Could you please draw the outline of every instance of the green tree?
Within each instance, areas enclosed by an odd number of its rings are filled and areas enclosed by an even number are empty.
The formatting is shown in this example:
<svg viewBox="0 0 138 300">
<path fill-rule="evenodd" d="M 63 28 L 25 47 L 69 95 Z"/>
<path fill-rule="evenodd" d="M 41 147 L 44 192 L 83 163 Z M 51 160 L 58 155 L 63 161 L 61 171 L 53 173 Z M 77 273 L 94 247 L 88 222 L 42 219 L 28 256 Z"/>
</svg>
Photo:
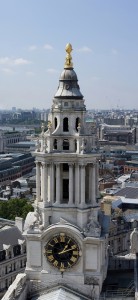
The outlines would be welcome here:
<svg viewBox="0 0 138 300">
<path fill-rule="evenodd" d="M 12 220 L 16 220 L 15 219 L 16 216 L 21 217 L 24 219 L 26 218 L 27 213 L 34 210 L 32 205 L 29 203 L 27 199 L 10 199 L 9 201 L 5 202 L 0 202 L 0 217 L 3 218 Z"/>
</svg>

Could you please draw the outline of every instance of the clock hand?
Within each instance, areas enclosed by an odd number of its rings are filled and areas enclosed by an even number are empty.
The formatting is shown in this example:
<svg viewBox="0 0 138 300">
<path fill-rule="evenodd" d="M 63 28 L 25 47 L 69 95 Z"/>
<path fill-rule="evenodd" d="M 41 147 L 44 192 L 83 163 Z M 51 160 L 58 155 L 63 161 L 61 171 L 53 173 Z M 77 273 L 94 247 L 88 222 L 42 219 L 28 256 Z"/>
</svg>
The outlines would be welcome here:
<svg viewBox="0 0 138 300">
<path fill-rule="evenodd" d="M 62 254 L 68 252 L 68 251 L 72 251 L 74 249 L 70 248 L 68 249 L 64 249 L 60 252 L 57 254 Z"/>
<path fill-rule="evenodd" d="M 57 254 L 60 254 L 62 253 L 67 249 L 68 245 L 65 245 L 64 249 Z"/>
</svg>

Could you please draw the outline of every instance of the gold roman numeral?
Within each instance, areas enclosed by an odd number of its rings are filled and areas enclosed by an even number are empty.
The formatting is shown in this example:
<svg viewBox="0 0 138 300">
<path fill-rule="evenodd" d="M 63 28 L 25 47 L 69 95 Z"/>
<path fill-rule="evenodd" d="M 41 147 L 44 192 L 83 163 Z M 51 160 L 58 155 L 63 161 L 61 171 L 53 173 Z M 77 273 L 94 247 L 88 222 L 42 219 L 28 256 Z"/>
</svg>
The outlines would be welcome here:
<svg viewBox="0 0 138 300">
<path fill-rule="evenodd" d="M 48 246 L 54 247 L 52 246 L 55 246 L 49 243 Z"/>
<path fill-rule="evenodd" d="M 48 259 L 50 262 L 54 260 L 54 259 L 53 255 L 49 255 L 51 256 L 48 256 Z"/>
<path fill-rule="evenodd" d="M 64 263 L 61 262 L 60 268 L 63 268 L 64 270 Z"/>
<path fill-rule="evenodd" d="M 68 267 L 71 267 L 71 265 L 68 261 Z"/>
<path fill-rule="evenodd" d="M 76 245 L 75 244 L 71 246 L 71 249 L 76 249 Z"/>
<path fill-rule="evenodd" d="M 51 254 L 52 252 L 52 250 L 46 250 L 46 254 Z"/>
<path fill-rule="evenodd" d="M 77 251 L 73 251 L 73 255 L 78 255 L 80 253 Z"/>
<path fill-rule="evenodd" d="M 76 262 L 77 258 L 73 256 L 70 258 L 70 262 L 71 260 L 74 264 Z"/>
<path fill-rule="evenodd" d="M 53 242 L 58 243 L 59 242 L 57 238 L 56 237 L 52 239 L 55 241 Z"/>
<path fill-rule="evenodd" d="M 64 234 L 60 234 L 60 242 L 65 242 L 65 235 Z"/>
<path fill-rule="evenodd" d="M 56 259 L 53 263 L 53 264 L 56 268 L 58 265 L 58 261 Z"/>
</svg>

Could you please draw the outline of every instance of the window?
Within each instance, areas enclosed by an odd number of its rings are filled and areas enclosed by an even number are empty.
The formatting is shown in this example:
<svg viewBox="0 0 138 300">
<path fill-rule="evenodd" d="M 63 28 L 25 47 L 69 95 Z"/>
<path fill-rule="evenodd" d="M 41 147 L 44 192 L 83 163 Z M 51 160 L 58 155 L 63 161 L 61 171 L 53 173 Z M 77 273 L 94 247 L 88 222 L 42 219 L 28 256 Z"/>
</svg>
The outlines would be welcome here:
<svg viewBox="0 0 138 300">
<path fill-rule="evenodd" d="M 69 171 L 69 165 L 67 163 L 63 163 L 63 172 L 65 172 Z"/>
<path fill-rule="evenodd" d="M 22 254 L 21 253 L 21 246 L 19 245 L 15 245 L 13 248 L 14 257 L 15 256 Z"/>
<path fill-rule="evenodd" d="M 57 118 L 55 117 L 54 121 L 55 125 L 55 130 L 57 126 Z"/>
<path fill-rule="evenodd" d="M 63 150 L 69 150 L 69 143 L 68 139 L 64 139 L 63 142 Z"/>
<path fill-rule="evenodd" d="M 25 268 L 26 264 L 26 260 L 24 260 L 23 265 Z"/>
<path fill-rule="evenodd" d="M 16 262 L 14 262 L 13 269 L 15 272 L 16 268 Z"/>
<path fill-rule="evenodd" d="M 76 130 L 78 133 L 78 126 L 80 122 L 80 118 L 78 116 L 76 119 Z"/>
<path fill-rule="evenodd" d="M 64 132 L 68 132 L 69 131 L 68 124 L 68 118 L 67 117 L 63 119 L 63 130 Z"/>
<path fill-rule="evenodd" d="M 6 251 L 5 250 L 1 250 L 3 251 L 0 251 L 0 261 L 6 260 L 5 259 L 6 255 Z"/>
<path fill-rule="evenodd" d="M 75 138 L 75 151 L 77 151 L 77 140 Z"/>
<path fill-rule="evenodd" d="M 68 106 L 68 102 L 65 102 L 64 105 L 66 108 Z"/>
<path fill-rule="evenodd" d="M 12 272 L 12 265 L 13 264 L 9 265 L 9 273 Z"/>
<path fill-rule="evenodd" d="M 26 253 L 26 246 L 24 246 L 23 251 L 23 253 Z"/>
<path fill-rule="evenodd" d="M 57 149 L 57 139 L 54 139 L 54 141 L 53 146 L 56 151 Z"/>
<path fill-rule="evenodd" d="M 69 179 L 63 179 L 63 199 L 65 204 L 67 202 L 65 201 L 69 199 Z"/>
</svg>

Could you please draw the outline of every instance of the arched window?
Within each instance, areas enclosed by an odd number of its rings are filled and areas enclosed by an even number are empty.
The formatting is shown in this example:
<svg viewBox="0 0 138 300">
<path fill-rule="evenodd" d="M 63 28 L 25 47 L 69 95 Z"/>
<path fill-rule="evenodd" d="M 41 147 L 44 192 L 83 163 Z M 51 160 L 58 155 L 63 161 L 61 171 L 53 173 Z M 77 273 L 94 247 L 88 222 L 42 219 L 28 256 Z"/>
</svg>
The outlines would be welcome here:
<svg viewBox="0 0 138 300">
<path fill-rule="evenodd" d="M 54 122 L 55 128 L 56 130 L 57 124 L 57 118 L 55 117 Z"/>
<path fill-rule="evenodd" d="M 69 150 L 69 143 L 68 139 L 64 139 L 63 142 L 63 150 Z"/>
<path fill-rule="evenodd" d="M 68 118 L 66 116 L 63 120 L 63 130 L 64 132 L 68 132 L 69 130 L 69 129 L 68 126 L 69 128 L 68 123 Z"/>
<path fill-rule="evenodd" d="M 77 150 L 77 140 L 75 138 L 75 153 Z"/>
<path fill-rule="evenodd" d="M 78 126 L 80 122 L 80 118 L 78 116 L 76 119 L 76 130 L 78 133 Z"/>
<path fill-rule="evenodd" d="M 53 144 L 54 150 L 57 150 L 57 139 L 54 139 L 54 143 Z"/>
</svg>

